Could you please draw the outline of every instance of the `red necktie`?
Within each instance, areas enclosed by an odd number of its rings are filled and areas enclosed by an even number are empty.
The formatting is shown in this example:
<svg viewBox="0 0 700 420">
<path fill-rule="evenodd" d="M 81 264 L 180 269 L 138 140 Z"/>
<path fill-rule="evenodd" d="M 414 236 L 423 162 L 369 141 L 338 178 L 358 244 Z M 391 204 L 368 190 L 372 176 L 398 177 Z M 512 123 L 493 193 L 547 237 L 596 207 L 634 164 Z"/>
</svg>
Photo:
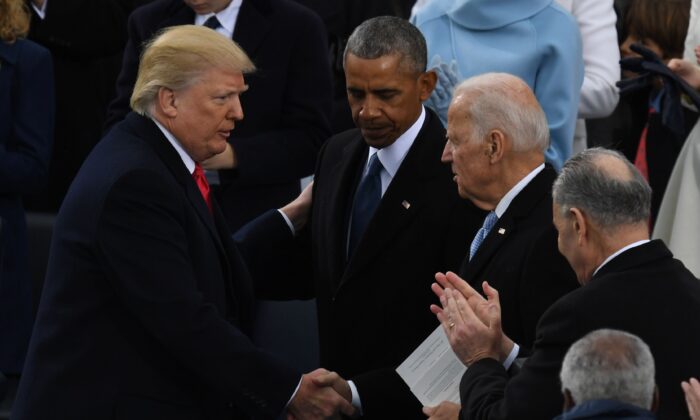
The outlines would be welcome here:
<svg viewBox="0 0 700 420">
<path fill-rule="evenodd" d="M 646 148 L 647 150 L 647 136 L 649 125 L 649 121 L 655 111 L 653 107 L 650 107 L 648 111 L 647 122 L 641 134 L 639 143 L 634 162 L 634 164 L 642 175 L 648 182 L 649 176 Z"/>
<path fill-rule="evenodd" d="M 195 169 L 192 175 L 209 209 L 210 213 L 212 212 L 212 206 L 210 194 L 210 188 L 205 176 L 203 169 L 199 163 L 195 163 Z"/>
</svg>

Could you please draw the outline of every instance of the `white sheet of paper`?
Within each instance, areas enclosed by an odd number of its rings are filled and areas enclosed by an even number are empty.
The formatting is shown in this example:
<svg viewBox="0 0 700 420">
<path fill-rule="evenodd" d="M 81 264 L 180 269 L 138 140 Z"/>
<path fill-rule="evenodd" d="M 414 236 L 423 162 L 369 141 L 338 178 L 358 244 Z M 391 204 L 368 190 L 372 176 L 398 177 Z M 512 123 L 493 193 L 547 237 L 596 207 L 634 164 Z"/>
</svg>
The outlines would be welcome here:
<svg viewBox="0 0 700 420">
<path fill-rule="evenodd" d="M 459 384 L 462 376 L 467 368 L 457 357 L 451 348 L 442 326 L 438 326 L 396 370 L 401 377 L 408 385 L 413 393 L 424 406 L 435 406 L 444 400 L 460 403 L 459 396 Z"/>
</svg>

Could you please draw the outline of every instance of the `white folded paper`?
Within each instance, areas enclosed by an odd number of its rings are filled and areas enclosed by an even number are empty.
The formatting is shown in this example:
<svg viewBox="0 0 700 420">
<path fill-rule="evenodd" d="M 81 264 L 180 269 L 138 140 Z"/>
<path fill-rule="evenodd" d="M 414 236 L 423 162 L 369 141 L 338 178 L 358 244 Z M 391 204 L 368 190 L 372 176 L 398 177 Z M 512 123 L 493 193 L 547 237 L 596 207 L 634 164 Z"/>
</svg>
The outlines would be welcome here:
<svg viewBox="0 0 700 420">
<path fill-rule="evenodd" d="M 460 403 L 459 394 L 459 384 L 462 376 L 467 368 L 457 357 L 451 348 L 441 325 L 428 336 L 428 338 L 395 370 L 408 385 L 413 393 L 424 406 L 435 406 L 445 400 Z"/>
</svg>

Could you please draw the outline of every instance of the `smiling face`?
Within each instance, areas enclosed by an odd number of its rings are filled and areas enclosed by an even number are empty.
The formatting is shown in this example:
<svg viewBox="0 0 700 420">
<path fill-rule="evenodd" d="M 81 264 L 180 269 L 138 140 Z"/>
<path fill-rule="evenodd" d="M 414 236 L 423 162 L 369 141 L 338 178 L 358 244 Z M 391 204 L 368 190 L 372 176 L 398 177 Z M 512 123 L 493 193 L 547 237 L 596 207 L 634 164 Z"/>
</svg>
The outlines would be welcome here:
<svg viewBox="0 0 700 420">
<path fill-rule="evenodd" d="M 207 71 L 193 84 L 181 90 L 171 92 L 168 109 L 168 118 L 165 124 L 171 133 L 176 137 L 183 147 L 196 162 L 200 162 L 225 151 L 227 140 L 237 121 L 243 119 L 243 112 L 240 102 L 240 94 L 247 89 L 242 73 L 238 71 L 224 70 L 215 68 Z"/>
<path fill-rule="evenodd" d="M 229 5 L 232 0 L 184 0 L 185 3 L 197 14 L 201 15 L 211 13 L 218 13 Z"/>
<path fill-rule="evenodd" d="M 345 60 L 345 70 L 348 100 L 356 126 L 360 129 L 367 145 L 380 149 L 389 146 L 415 122 L 421 113 L 422 102 L 429 97 L 434 87 L 434 77 L 429 73 L 418 73 L 409 70 L 402 64 L 400 55 L 387 55 L 374 59 L 362 59 L 349 52 Z"/>
</svg>

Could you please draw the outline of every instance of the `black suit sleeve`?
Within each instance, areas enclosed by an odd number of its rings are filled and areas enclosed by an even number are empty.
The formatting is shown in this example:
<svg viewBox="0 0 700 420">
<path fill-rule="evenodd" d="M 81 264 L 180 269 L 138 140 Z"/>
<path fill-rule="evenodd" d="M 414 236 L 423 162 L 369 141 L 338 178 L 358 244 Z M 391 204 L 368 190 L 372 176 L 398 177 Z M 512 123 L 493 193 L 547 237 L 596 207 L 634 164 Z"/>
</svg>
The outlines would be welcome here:
<svg viewBox="0 0 700 420">
<path fill-rule="evenodd" d="M 569 309 L 571 305 L 563 305 L 557 304 L 544 314 L 538 328 L 537 339 L 533 353 L 527 360 L 520 371 L 511 378 L 500 363 L 492 359 L 485 359 L 472 364 L 465 373 L 460 383 L 460 391 L 463 419 L 549 419 L 562 412 L 563 402 L 560 386 L 559 374 L 564 356 L 570 344 L 580 337 L 578 332 L 583 331 L 581 324 L 581 317 Z"/>
<path fill-rule="evenodd" d="M 308 229 L 303 232 L 300 237 L 295 238 L 286 222 L 277 210 L 270 210 L 245 225 L 235 233 L 234 239 L 246 263 L 255 283 L 255 292 L 259 298 L 275 300 L 310 299 L 314 297 L 313 284 L 313 276 L 311 268 Z"/>
<path fill-rule="evenodd" d="M 100 214 L 96 250 L 87 252 L 97 252 L 107 270 L 112 286 L 127 312 L 137 319 L 147 332 L 194 374 L 237 406 L 270 419 L 281 412 L 297 386 L 301 374 L 285 366 L 266 353 L 258 351 L 243 333 L 225 320 L 212 304 L 205 301 L 197 288 L 197 282 L 211 279 L 196 279 L 190 247 L 198 246 L 189 242 L 185 212 L 192 209 L 183 209 L 182 191 L 177 191 L 177 186 L 152 171 L 130 172 L 115 183 L 110 191 Z"/>
</svg>

